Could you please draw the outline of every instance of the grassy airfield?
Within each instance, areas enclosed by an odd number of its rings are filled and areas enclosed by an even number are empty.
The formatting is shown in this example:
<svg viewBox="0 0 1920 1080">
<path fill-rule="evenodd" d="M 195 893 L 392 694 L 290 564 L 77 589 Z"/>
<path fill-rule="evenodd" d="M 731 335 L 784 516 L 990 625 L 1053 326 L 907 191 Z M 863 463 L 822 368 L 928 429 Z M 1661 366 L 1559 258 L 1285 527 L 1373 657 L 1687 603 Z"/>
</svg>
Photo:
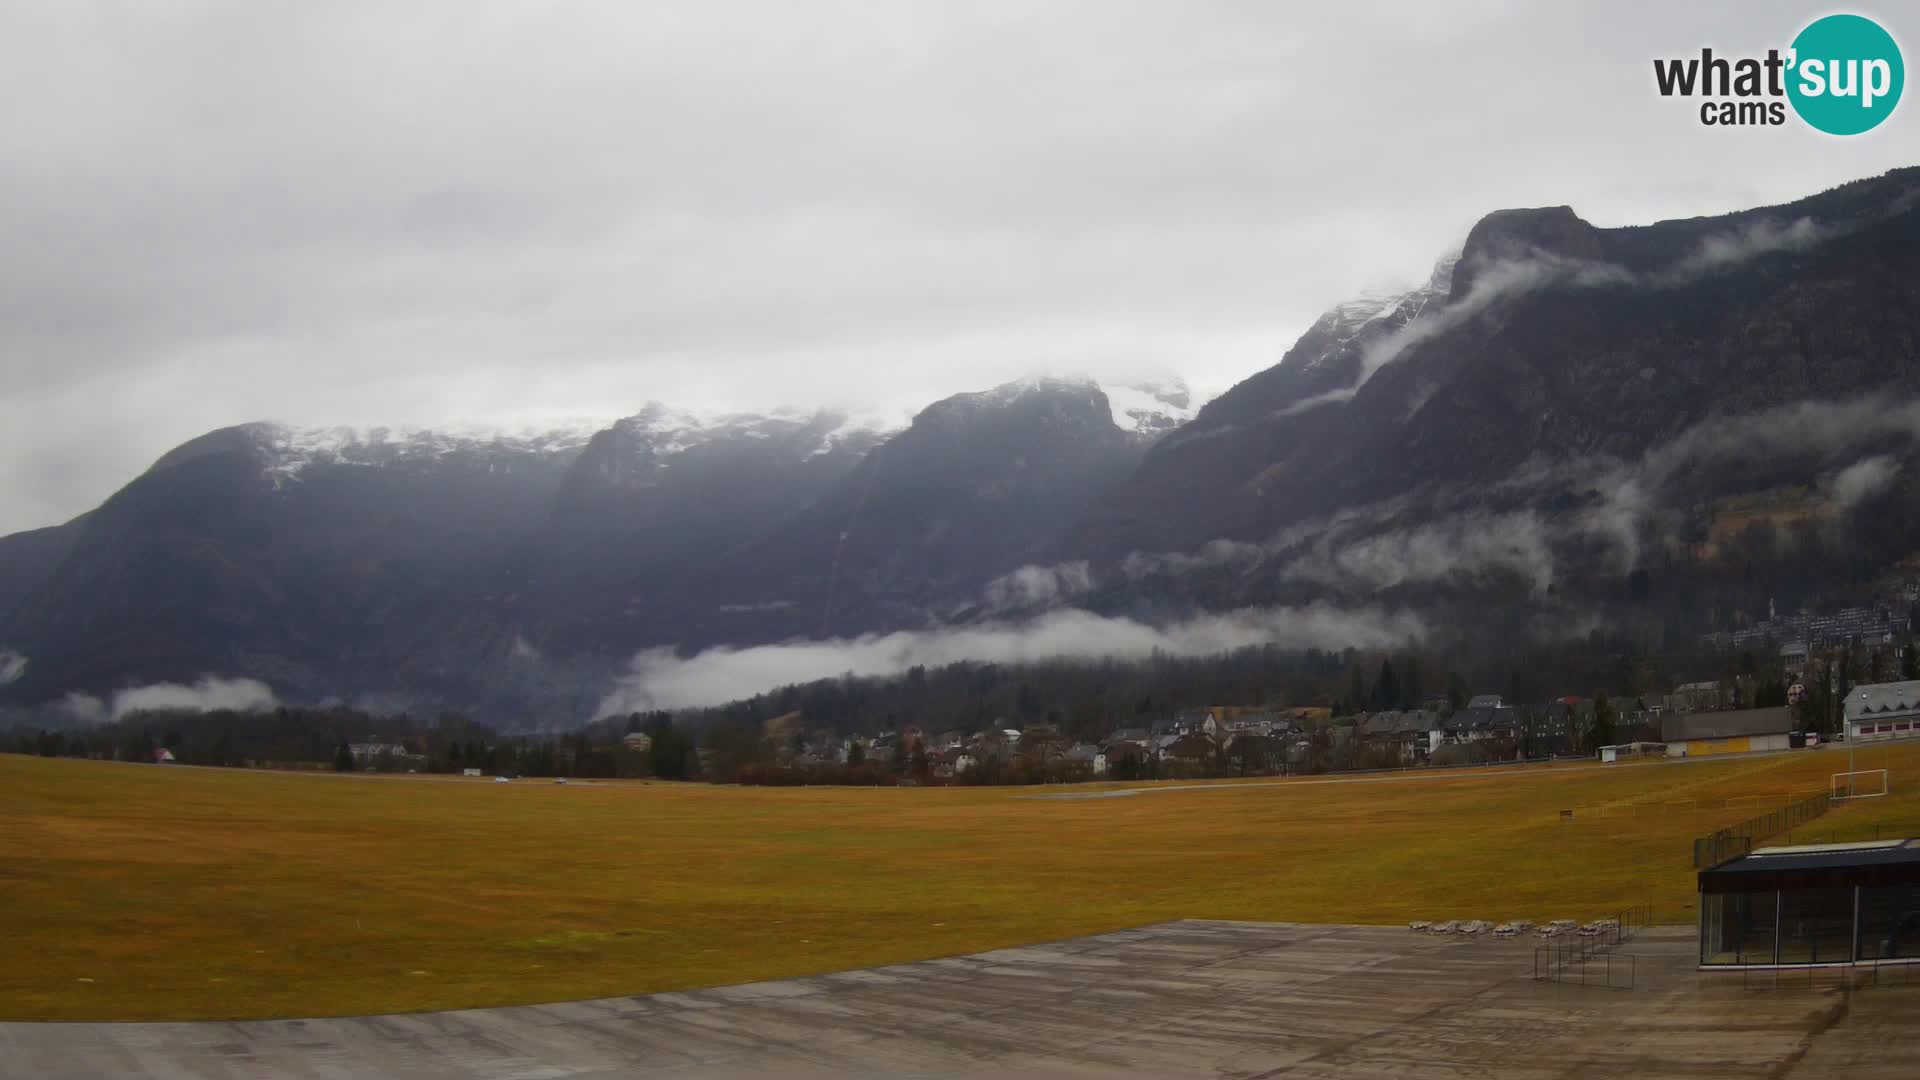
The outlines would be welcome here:
<svg viewBox="0 0 1920 1080">
<path fill-rule="evenodd" d="M 753 789 L 646 783 L 570 784 L 187 769 L 0 756 L 0 922 L 8 961 L 0 966 L 0 1019 L 171 1019 L 321 1015 L 470 1007 L 649 992 L 878 965 L 1091 933 L 1182 917 L 1383 924 L 1422 918 L 1588 918 L 1649 902 L 1663 921 L 1694 919 L 1690 838 L 1825 786 L 1847 754 L 1827 751 L 1697 762 L 1229 783 L 1111 798 L 1034 799 L 1041 789 Z M 1861 752 L 1858 766 L 1893 769 L 1894 795 L 1845 805 L 1794 834 L 1798 841 L 1920 834 L 1920 745 Z"/>
</svg>

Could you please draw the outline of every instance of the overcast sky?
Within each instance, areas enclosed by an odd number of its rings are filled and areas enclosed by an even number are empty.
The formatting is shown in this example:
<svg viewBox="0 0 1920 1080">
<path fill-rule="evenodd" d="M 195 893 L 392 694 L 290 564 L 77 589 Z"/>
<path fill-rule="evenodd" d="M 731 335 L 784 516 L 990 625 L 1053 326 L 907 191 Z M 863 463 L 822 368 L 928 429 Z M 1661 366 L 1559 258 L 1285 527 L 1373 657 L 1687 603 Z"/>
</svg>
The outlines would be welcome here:
<svg viewBox="0 0 1920 1080">
<path fill-rule="evenodd" d="M 1874 134 L 1841 141 L 1799 127 L 1715 130 L 1652 90 L 1651 58 L 1783 46 L 1821 4 L 1433 4 L 860 2 L 678 3 L 199 3 L 0 0 L 0 532 L 54 523 L 89 508 L 178 441 L 226 423 L 510 422 L 631 412 L 650 398 L 698 409 L 830 404 L 902 407 L 1042 369 L 1108 375 L 1170 371 L 1213 393 L 1272 363 L 1325 307 L 1363 289 L 1413 282 L 1488 209 L 1566 203 L 1599 225 L 1631 224 L 1785 200 L 1920 159 L 1920 106 L 1910 101 Z M 1898 8 L 1876 12 L 1896 35 L 1919 35 Z"/>
</svg>

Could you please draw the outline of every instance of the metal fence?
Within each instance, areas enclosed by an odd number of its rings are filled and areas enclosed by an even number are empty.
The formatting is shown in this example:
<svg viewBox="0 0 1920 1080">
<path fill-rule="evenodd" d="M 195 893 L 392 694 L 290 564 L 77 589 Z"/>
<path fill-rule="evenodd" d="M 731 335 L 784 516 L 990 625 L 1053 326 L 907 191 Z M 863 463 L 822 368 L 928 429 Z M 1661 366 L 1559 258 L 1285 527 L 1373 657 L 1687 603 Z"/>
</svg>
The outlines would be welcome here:
<svg viewBox="0 0 1920 1080">
<path fill-rule="evenodd" d="M 1830 807 L 1831 793 L 1823 792 L 1717 831 L 1693 841 L 1693 863 L 1696 870 L 1711 867 L 1752 852 L 1758 841 L 1796 827 L 1825 813 Z"/>
<path fill-rule="evenodd" d="M 1633 955 L 1615 950 L 1632 940 L 1636 927 L 1652 925 L 1652 905 L 1636 905 L 1614 918 L 1551 940 L 1534 948 L 1532 977 L 1535 981 L 1573 984 L 1586 987 L 1634 990 L 1637 982 L 1637 960 Z"/>
<path fill-rule="evenodd" d="M 1533 979 L 1537 981 L 1572 984 L 1584 987 L 1632 990 L 1637 981 L 1637 960 L 1633 954 L 1615 952 L 1611 945 L 1595 945 L 1583 940 L 1543 945 L 1535 947 Z"/>
</svg>

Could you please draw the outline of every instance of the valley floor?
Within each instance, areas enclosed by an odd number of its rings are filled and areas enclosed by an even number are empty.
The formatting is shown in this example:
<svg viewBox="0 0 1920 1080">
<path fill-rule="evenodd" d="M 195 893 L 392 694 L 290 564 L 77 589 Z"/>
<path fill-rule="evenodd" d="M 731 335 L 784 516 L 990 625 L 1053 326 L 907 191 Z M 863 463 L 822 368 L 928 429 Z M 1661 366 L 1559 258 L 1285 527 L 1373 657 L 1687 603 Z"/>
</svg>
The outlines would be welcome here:
<svg viewBox="0 0 1920 1080">
<path fill-rule="evenodd" d="M 1389 925 L 1416 919 L 1590 919 L 1646 904 L 1660 921 L 1695 921 L 1691 838 L 1826 786 L 1844 751 L 1809 751 L 1761 758 L 1366 779 L 1151 787 L 1152 797 L 1033 800 L 1033 789 L 778 789 L 630 783 L 587 785 L 321 776 L 109 764 L 0 755 L 0 922 L 8 936 L 8 962 L 0 967 L 0 1020 L 178 1020 L 353 1015 L 470 1008 L 677 991 L 919 961 L 1193 918 Z M 1859 768 L 1890 767 L 1895 795 L 1850 803 L 1795 832 L 1798 840 L 1920 834 L 1920 744 L 1862 751 Z"/>
</svg>

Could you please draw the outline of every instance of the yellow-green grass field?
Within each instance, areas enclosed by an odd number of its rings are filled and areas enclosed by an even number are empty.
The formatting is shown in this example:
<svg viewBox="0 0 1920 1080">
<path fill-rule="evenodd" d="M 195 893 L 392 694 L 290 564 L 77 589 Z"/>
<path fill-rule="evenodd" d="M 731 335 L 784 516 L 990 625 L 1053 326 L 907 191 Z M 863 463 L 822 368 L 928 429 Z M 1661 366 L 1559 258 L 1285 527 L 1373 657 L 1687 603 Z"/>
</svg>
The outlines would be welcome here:
<svg viewBox="0 0 1920 1080">
<path fill-rule="evenodd" d="M 1646 903 L 1665 921 L 1694 918 L 1690 839 L 1793 793 L 1822 790 L 1847 755 L 1828 751 L 1686 763 L 1423 774 L 1357 782 L 1273 781 L 1092 799 L 1035 800 L 1036 789 L 765 789 L 634 783 L 589 784 L 287 774 L 0 757 L 0 1019 L 142 1019 L 319 1015 L 467 1007 L 649 992 L 885 964 L 1094 933 L 1182 917 L 1368 923 L 1427 918 L 1589 918 Z M 1849 803 L 1796 833 L 1795 840 L 1920 831 L 1920 745 L 1863 752 L 1860 766 L 1892 768 L 1894 795 Z"/>
</svg>

